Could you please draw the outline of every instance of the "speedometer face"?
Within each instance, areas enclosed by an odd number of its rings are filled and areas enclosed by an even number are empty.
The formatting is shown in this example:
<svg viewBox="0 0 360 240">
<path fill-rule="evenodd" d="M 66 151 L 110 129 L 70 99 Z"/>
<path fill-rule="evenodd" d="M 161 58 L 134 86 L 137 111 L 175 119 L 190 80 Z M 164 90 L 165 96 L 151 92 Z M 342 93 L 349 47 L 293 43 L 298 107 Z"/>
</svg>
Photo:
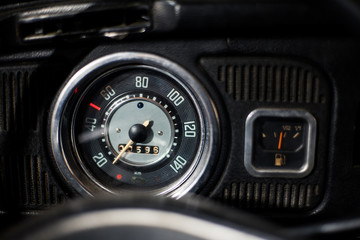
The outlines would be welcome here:
<svg viewBox="0 0 360 240">
<path fill-rule="evenodd" d="M 205 91 L 189 73 L 174 63 L 153 55 L 136 53 L 125 53 L 106 56 L 87 65 L 69 80 L 57 99 L 51 121 L 51 138 L 54 157 L 60 170 L 78 192 L 92 194 L 102 190 L 114 193 L 126 191 L 149 191 L 155 194 L 167 194 L 178 197 L 191 190 L 197 183 L 207 169 L 209 162 L 214 160 L 218 135 L 218 125 L 215 110 Z"/>
<path fill-rule="evenodd" d="M 200 129 L 201 124 L 191 100 L 181 89 L 172 82 L 171 78 L 159 72 L 143 66 L 116 70 L 110 74 L 100 77 L 93 86 L 88 89 L 82 98 L 74 117 L 75 121 L 73 142 L 79 158 L 86 169 L 90 169 L 92 173 L 96 175 L 103 185 L 120 186 L 127 188 L 149 188 L 165 185 L 182 175 L 189 167 L 192 159 L 196 154 L 199 143 Z M 148 120 L 147 126 L 142 125 Z"/>
</svg>

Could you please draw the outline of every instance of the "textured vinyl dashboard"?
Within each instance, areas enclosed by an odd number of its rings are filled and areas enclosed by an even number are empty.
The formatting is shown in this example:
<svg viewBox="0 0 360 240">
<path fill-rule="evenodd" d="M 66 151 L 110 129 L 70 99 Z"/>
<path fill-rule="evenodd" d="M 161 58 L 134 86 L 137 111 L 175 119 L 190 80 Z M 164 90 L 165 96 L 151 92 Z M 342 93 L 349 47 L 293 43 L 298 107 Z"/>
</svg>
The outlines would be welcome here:
<svg viewBox="0 0 360 240">
<path fill-rule="evenodd" d="M 233 23 L 251 16 L 245 15 L 229 15 L 229 22 L 213 21 L 213 29 L 199 20 L 204 18 L 193 13 L 200 5 L 181 2 L 182 8 L 156 1 L 155 8 L 141 7 L 144 1 L 139 1 L 139 5 L 129 4 L 131 11 L 123 13 L 131 27 L 124 32 L 123 25 L 86 31 L 79 39 L 76 26 L 87 27 L 86 23 L 69 27 L 69 16 L 76 15 L 81 23 L 83 15 L 77 15 L 81 5 L 68 15 L 59 1 L 58 6 L 63 12 L 46 22 L 36 16 L 39 12 L 22 9 L 15 19 L 17 35 L 9 30 L 9 35 L 0 39 L 5 44 L 0 49 L 0 219 L 3 224 L 0 233 L 24 218 L 29 218 L 80 198 L 105 194 L 119 195 L 145 191 L 174 198 L 197 195 L 238 212 L 244 211 L 273 220 L 286 227 L 330 219 L 358 217 L 360 212 L 358 180 L 360 176 L 359 125 L 359 64 L 360 48 L 358 38 L 326 15 L 310 14 L 308 19 L 295 17 L 309 10 L 303 2 L 286 25 L 279 17 L 268 23 L 256 21 L 238 25 Z M 224 4 L 224 12 L 247 12 L 239 5 Z M 263 14 L 268 17 L 280 10 L 275 7 L 268 11 L 258 7 L 253 14 Z M 94 7 L 85 18 L 102 16 L 104 9 Z M 212 18 L 220 15 L 209 2 L 207 8 Z M 130 133 L 131 129 L 141 132 L 145 137 Z M 155 15 L 157 11 L 168 14 L 174 10 L 174 15 Z M 141 111 L 146 113 L 144 119 L 137 119 Z M 169 140 L 165 144 L 161 139 L 167 136 Z M 168 16 L 174 23 L 163 21 Z M 49 26 L 62 28 L 56 32 Z M 140 14 L 130 18 L 132 11 Z M 51 13 L 51 6 L 46 4 L 46 8 Z M 124 2 L 120 9 L 128 7 Z M 102 37 L 93 37 L 100 32 Z M 125 138 L 116 137 L 125 133 Z"/>
<path fill-rule="evenodd" d="M 48 82 L 47 78 L 39 76 L 39 64 L 34 63 L 24 64 L 6 67 L 1 70 L 1 117 L 1 136 L 2 140 L 1 165 L 1 183 L 2 195 L 1 202 L 3 210 L 10 209 L 24 208 L 24 210 L 40 209 L 44 207 L 60 203 L 64 200 L 65 195 L 55 182 L 53 174 L 50 171 L 46 151 L 46 128 L 42 127 L 47 124 L 46 115 L 49 107 L 47 104 L 51 97 L 51 89 L 52 83 Z M 52 90 L 54 94 L 55 89 Z"/>
<path fill-rule="evenodd" d="M 204 193 L 231 205 L 248 208 L 273 209 L 312 209 L 317 206 L 323 197 L 325 189 L 325 174 L 327 170 L 329 129 L 333 95 L 331 89 L 331 83 L 324 73 L 314 64 L 291 57 L 252 56 L 247 57 L 234 51 L 226 58 L 227 46 L 223 40 L 208 41 L 200 40 L 188 41 L 163 41 L 149 45 L 146 41 L 119 45 L 98 46 L 90 55 L 90 59 L 100 54 L 132 50 L 151 51 L 174 60 L 190 69 L 196 74 L 208 88 L 219 110 L 223 135 L 222 151 L 215 171 L 210 173 L 214 176 L 205 186 Z M 2 188 L 8 198 L 2 199 L 4 211 L 15 204 L 11 199 L 20 199 L 17 206 L 27 210 L 40 209 L 61 202 L 71 194 L 59 177 L 49 155 L 46 142 L 46 125 L 51 101 L 67 73 L 65 69 L 70 69 L 66 60 L 59 57 L 43 66 L 42 63 L 22 64 L 21 68 L 15 67 L 4 68 L 2 75 L 2 141 L 5 145 L 2 155 Z M 245 119 L 251 111 L 259 108 L 270 108 L 304 109 L 314 115 L 318 122 L 317 150 L 315 170 L 308 176 L 300 179 L 264 178 L 251 177 L 243 166 Z M 17 148 L 18 144 L 12 143 L 19 137 L 22 141 L 22 152 Z M 202 49 L 212 49 L 204 54 Z M 164 49 L 171 49 L 170 53 Z M 9 155 L 9 148 L 13 154 Z"/>
</svg>

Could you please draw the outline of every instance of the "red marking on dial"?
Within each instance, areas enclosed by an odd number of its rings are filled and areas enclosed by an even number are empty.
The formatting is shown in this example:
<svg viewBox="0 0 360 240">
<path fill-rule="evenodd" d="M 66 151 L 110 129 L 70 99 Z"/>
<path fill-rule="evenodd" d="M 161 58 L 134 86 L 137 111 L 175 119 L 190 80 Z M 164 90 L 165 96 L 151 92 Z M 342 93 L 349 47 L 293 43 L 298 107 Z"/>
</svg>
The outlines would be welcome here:
<svg viewBox="0 0 360 240">
<path fill-rule="evenodd" d="M 122 175 L 121 174 L 117 174 L 116 178 L 119 180 L 123 179 L 122 178 Z"/>
<path fill-rule="evenodd" d="M 99 111 L 101 108 L 96 105 L 92 103 L 88 104 L 95 109 Z"/>
</svg>

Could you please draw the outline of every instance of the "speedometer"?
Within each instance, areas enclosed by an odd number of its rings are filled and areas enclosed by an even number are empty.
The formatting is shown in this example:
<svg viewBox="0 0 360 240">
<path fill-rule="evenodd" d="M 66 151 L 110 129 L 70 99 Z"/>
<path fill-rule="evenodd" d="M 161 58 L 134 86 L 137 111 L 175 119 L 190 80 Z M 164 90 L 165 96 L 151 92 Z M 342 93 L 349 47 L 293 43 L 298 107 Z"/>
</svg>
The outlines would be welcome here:
<svg viewBox="0 0 360 240">
<path fill-rule="evenodd" d="M 84 66 L 66 82 L 54 103 L 50 123 L 50 137 L 52 152 L 57 166 L 65 179 L 79 193 L 92 195 L 100 191 L 104 191 L 117 194 L 126 191 L 143 191 L 179 197 L 196 187 L 216 157 L 219 134 L 218 118 L 212 101 L 200 83 L 188 72 L 177 64 L 155 55 L 143 53 L 127 52 L 104 56 Z"/>
</svg>

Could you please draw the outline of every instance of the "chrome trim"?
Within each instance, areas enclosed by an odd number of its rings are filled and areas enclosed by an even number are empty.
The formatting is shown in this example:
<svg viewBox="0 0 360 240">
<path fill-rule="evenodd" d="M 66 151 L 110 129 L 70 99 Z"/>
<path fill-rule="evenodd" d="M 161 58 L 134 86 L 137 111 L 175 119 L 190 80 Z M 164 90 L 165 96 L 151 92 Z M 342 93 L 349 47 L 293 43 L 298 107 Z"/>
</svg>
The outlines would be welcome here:
<svg viewBox="0 0 360 240">
<path fill-rule="evenodd" d="M 301 178 L 307 176 L 312 170 L 314 166 L 315 160 L 316 131 L 316 119 L 308 112 L 304 110 L 300 109 L 287 109 L 265 108 L 257 109 L 251 112 L 247 117 L 245 125 L 245 134 L 244 163 L 245 167 L 249 174 L 255 177 L 274 177 L 297 178 Z M 300 118 L 305 120 L 308 124 L 307 140 L 306 151 L 306 156 L 305 161 L 301 168 L 297 170 L 283 169 L 261 169 L 257 168 L 252 164 L 253 146 L 253 142 L 254 124 L 255 120 L 260 117 L 266 117 L 289 118 Z"/>
<path fill-rule="evenodd" d="M 51 150 L 58 168 L 66 181 L 79 193 L 83 195 L 93 195 L 101 189 L 112 192 L 100 185 L 100 187 L 89 179 L 83 177 L 84 172 L 73 167 L 75 159 L 69 159 L 68 154 L 63 151 L 63 147 L 61 129 L 63 119 L 62 117 L 69 103 L 69 100 L 76 88 L 81 84 L 89 84 L 92 77 L 97 73 L 101 73 L 112 69 L 116 67 L 124 66 L 130 64 L 141 64 L 151 66 L 167 72 L 187 91 L 196 108 L 201 124 L 202 136 L 200 140 L 201 144 L 197 153 L 196 158 L 184 176 L 169 186 L 150 192 L 156 195 L 167 195 L 174 198 L 179 198 L 183 196 L 193 188 L 199 181 L 208 167 L 209 162 L 215 160 L 219 139 L 220 132 L 218 115 L 215 107 L 210 97 L 204 88 L 192 74 L 179 65 L 167 59 L 153 54 L 137 52 L 121 52 L 104 56 L 89 63 L 76 72 L 63 86 L 55 102 L 50 122 L 50 130 Z"/>
</svg>

